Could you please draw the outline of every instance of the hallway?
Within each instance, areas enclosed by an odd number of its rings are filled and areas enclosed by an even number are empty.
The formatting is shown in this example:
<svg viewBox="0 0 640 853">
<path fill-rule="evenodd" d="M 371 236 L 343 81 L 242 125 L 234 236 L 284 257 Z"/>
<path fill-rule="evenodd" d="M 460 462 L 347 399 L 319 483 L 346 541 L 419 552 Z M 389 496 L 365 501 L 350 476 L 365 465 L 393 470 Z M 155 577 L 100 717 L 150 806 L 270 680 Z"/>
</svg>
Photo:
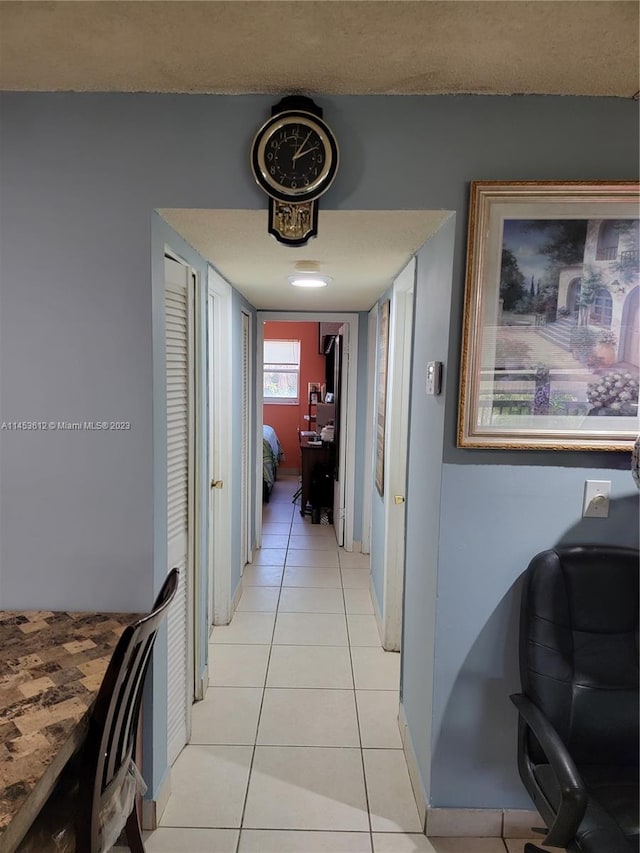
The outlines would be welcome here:
<svg viewBox="0 0 640 853">
<path fill-rule="evenodd" d="M 505 853 L 505 844 L 499 838 L 427 839 L 421 831 L 397 724 L 400 655 L 381 650 L 370 597 L 368 556 L 338 549 L 332 526 L 312 525 L 291 502 L 298 478 L 282 478 L 276 482 L 270 503 L 264 505 L 263 547 L 243 574 L 243 593 L 231 625 L 213 628 L 210 640 L 209 687 L 205 699 L 193 707 L 192 737 L 172 768 L 172 792 L 159 829 L 147 836 L 146 853 Z"/>
</svg>

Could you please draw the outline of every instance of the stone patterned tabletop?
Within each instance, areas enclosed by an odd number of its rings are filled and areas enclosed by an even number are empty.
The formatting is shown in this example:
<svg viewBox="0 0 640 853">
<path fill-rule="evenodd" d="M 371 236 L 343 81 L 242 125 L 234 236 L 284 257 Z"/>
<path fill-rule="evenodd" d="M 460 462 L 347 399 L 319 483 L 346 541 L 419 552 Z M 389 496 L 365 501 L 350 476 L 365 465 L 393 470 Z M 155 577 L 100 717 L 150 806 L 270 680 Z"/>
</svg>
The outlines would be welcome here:
<svg viewBox="0 0 640 853">
<path fill-rule="evenodd" d="M 125 627 L 137 618 L 137 614 L 31 611 L 0 611 L 0 851 L 11 850 L 30 825 L 62 769 L 84 737 L 89 709 L 95 697 L 118 639 Z"/>
</svg>

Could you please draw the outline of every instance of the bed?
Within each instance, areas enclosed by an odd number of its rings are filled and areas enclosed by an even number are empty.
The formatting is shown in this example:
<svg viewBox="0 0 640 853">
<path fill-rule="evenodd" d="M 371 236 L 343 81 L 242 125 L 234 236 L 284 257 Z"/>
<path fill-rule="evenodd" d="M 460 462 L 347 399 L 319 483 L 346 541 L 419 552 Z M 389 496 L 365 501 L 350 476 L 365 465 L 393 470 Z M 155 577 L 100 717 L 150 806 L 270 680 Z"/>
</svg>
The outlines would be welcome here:
<svg viewBox="0 0 640 853">
<path fill-rule="evenodd" d="M 270 426 L 265 424 L 263 427 L 263 501 L 268 502 L 277 474 L 277 470 L 281 460 L 285 457 L 277 435 L 274 429 Z"/>
</svg>

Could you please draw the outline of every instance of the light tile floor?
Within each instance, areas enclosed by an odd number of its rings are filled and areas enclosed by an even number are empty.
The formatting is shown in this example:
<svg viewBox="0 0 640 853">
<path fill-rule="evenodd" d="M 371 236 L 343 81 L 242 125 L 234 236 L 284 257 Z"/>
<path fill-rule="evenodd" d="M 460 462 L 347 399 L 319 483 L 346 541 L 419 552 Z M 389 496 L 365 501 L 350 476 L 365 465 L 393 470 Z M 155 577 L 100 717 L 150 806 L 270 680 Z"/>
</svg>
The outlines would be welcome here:
<svg viewBox="0 0 640 853">
<path fill-rule="evenodd" d="M 159 829 L 146 836 L 146 853 L 501 853 L 522 851 L 523 840 L 432 838 L 422 836 L 397 724 L 400 655 L 381 650 L 369 592 L 369 557 L 338 549 L 332 527 L 311 524 L 291 501 L 298 479 L 279 479 L 263 514 L 263 547 L 244 573 L 242 596 L 230 626 L 213 628 L 209 649 L 210 686 L 203 702 L 194 705 L 191 743 L 180 754 L 172 770 L 172 792 Z"/>
</svg>

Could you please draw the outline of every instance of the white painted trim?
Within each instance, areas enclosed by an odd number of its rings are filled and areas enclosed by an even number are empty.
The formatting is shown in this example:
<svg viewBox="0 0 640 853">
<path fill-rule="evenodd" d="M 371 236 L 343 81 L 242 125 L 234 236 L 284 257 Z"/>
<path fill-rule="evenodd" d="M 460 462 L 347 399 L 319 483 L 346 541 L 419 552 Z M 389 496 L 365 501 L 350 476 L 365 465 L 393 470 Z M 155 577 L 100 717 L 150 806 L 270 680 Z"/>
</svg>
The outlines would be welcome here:
<svg viewBox="0 0 640 853">
<path fill-rule="evenodd" d="M 370 310 L 368 318 L 366 391 L 367 395 L 365 421 L 366 427 L 364 453 L 362 526 L 362 553 L 370 553 L 371 535 L 372 501 L 375 460 L 373 445 L 375 431 L 374 412 L 376 372 L 376 352 L 378 309 L 377 305 Z"/>
<path fill-rule="evenodd" d="M 232 307 L 231 286 L 209 265 L 208 274 L 207 302 L 209 362 L 208 393 L 210 401 L 217 387 L 224 390 L 213 406 L 213 415 L 209 424 L 209 480 L 222 480 L 224 484 L 221 490 L 210 488 L 210 516 L 213 522 L 209 527 L 209 579 L 210 583 L 209 624 L 227 625 L 231 618 L 231 529 L 233 488 L 231 466 L 232 408 L 229 404 L 232 382 L 232 362 L 230 355 L 232 348 Z"/>
<path fill-rule="evenodd" d="M 247 375 L 246 379 L 247 397 L 246 423 L 243 418 L 241 426 L 242 431 L 241 452 L 246 452 L 246 482 L 241 483 L 242 504 L 241 509 L 241 536 L 246 550 L 241 549 L 241 576 L 244 571 L 246 558 L 246 564 L 251 563 L 253 558 L 253 548 L 251 538 L 251 511 L 252 507 L 251 490 L 252 476 L 250 464 L 251 458 L 251 438 L 250 427 L 253 411 L 253 402 L 251 398 L 251 390 L 254 372 L 252 353 L 253 335 L 252 330 L 251 315 L 243 309 L 241 313 L 241 333 L 243 347 L 244 343 L 245 320 L 247 332 Z M 245 472 L 245 460 L 244 455 L 241 461 L 241 472 Z M 241 385 L 244 395 L 244 376 Z M 246 448 L 245 445 L 245 431 L 246 433 Z"/>
<path fill-rule="evenodd" d="M 502 837 L 503 815 L 503 809 L 441 808 L 430 807 L 427 811 L 426 828 L 426 836 L 439 837 Z"/>
<path fill-rule="evenodd" d="M 231 617 L 235 613 L 241 597 L 243 590 L 243 579 L 241 576 L 235 592 L 235 593 L 231 601 Z"/>
<path fill-rule="evenodd" d="M 398 714 L 398 724 L 404 752 L 415 801 L 418 811 L 423 833 L 426 825 L 428 808 L 427 796 L 419 769 L 415 751 L 406 719 L 402 702 L 400 702 Z"/>
<path fill-rule="evenodd" d="M 151 799 L 142 799 L 142 812 L 140 818 L 142 829 L 146 831 L 152 831 L 158 828 L 160 822 L 172 791 L 171 778 L 171 769 L 169 768 L 155 800 Z"/>
<path fill-rule="evenodd" d="M 449 808 L 430 807 L 406 718 L 402 701 L 398 712 L 398 722 L 403 748 L 415 800 L 423 829 L 428 837 L 484 837 L 529 838 L 533 837 L 532 827 L 544 827 L 544 822 L 536 810 Z"/>
<path fill-rule="evenodd" d="M 256 313 L 256 347 L 254 358 L 255 374 L 256 378 L 255 387 L 255 451 L 255 548 L 256 552 L 262 547 L 262 510 L 263 488 L 263 424 L 264 418 L 263 407 L 264 403 L 263 394 L 264 354 L 264 324 L 261 320 L 261 312 Z"/>
<path fill-rule="evenodd" d="M 383 621 L 377 600 L 377 597 L 373 581 L 373 577 L 370 573 L 369 580 L 369 589 L 377 627 L 379 636 L 382 644 L 383 628 Z"/>
<path fill-rule="evenodd" d="M 545 822 L 536 810 L 512 809 L 503 809 L 502 833 L 502 837 L 507 838 L 525 838 L 529 839 L 534 837 L 533 827 L 545 827 Z"/>
<path fill-rule="evenodd" d="M 534 838 L 533 827 L 545 827 L 544 822 L 536 810 L 452 808 L 427 807 L 426 832 L 427 837 L 455 837 L 523 839 Z"/>
<path fill-rule="evenodd" d="M 204 669 L 203 674 L 200 680 L 199 686 L 199 690 L 200 694 L 198 697 L 198 701 L 201 701 L 204 697 L 209 685 L 209 676 L 208 663 Z"/>
<path fill-rule="evenodd" d="M 344 549 L 351 552 L 354 546 L 355 474 L 355 442 L 357 422 L 358 356 L 358 313 L 285 312 L 265 311 L 257 311 L 257 358 L 262 366 L 264 335 L 263 323 L 268 322 L 332 322 L 349 325 L 349 349 L 350 353 L 348 375 L 347 411 L 346 415 L 347 423 L 346 435 L 342 435 L 342 440 L 346 439 L 345 490 L 345 536 Z M 260 548 L 262 533 L 262 453 L 256 453 L 256 544 Z M 256 410 L 257 416 L 256 445 L 258 449 L 262 447 L 262 421 L 263 391 L 262 382 L 258 380 L 256 384 Z"/>
<path fill-rule="evenodd" d="M 385 539 L 383 595 L 382 611 L 383 615 L 382 647 L 388 651 L 399 651 L 401 646 L 402 626 L 402 605 L 404 577 L 407 461 L 412 338 L 413 294 L 416 263 L 414 257 L 393 282 L 389 344 L 389 369 L 387 385 L 384 510 L 385 514 Z M 398 495 L 403 502 L 396 504 L 394 499 Z"/>
</svg>

